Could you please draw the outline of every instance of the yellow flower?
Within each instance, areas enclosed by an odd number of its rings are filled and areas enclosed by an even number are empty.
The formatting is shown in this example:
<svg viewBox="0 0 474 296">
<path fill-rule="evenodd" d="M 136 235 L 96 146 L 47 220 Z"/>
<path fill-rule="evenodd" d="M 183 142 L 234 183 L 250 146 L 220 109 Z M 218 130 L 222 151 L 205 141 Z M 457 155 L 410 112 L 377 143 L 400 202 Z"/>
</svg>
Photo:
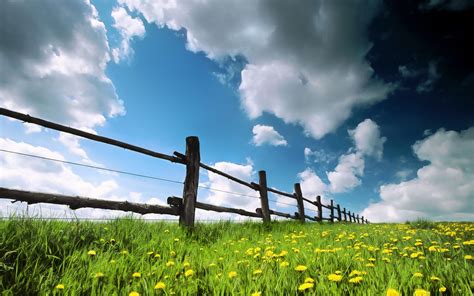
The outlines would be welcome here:
<svg viewBox="0 0 474 296">
<path fill-rule="evenodd" d="M 416 289 L 413 295 L 416 296 L 429 296 L 430 294 L 431 293 L 423 289 Z"/>
<path fill-rule="evenodd" d="M 253 275 L 257 275 L 262 273 L 262 270 L 260 269 L 256 269 L 258 270 L 253 271 Z"/>
<path fill-rule="evenodd" d="M 334 274 L 330 274 L 328 277 L 329 280 L 331 281 L 338 282 L 342 280 L 343 276 L 341 275 Z"/>
<path fill-rule="evenodd" d="M 156 254 L 155 253 L 154 258 L 159 259 L 161 258 L 161 255 L 160 254 Z"/>
<path fill-rule="evenodd" d="M 369 267 L 374 267 L 376 266 L 372 263 L 368 263 L 364 266 Z"/>
<path fill-rule="evenodd" d="M 280 263 L 280 267 L 285 267 L 289 266 L 289 262 L 285 261 L 284 261 Z"/>
<path fill-rule="evenodd" d="M 357 284 L 363 281 L 363 278 L 359 276 L 352 278 L 348 281 L 351 283 L 353 283 Z"/>
<path fill-rule="evenodd" d="M 208 265 L 210 266 L 208 267 L 214 267 L 218 266 L 214 263 L 212 263 Z"/>
<path fill-rule="evenodd" d="M 95 250 L 91 250 L 87 252 L 87 255 L 92 256 L 90 257 L 96 256 L 96 251 Z"/>
<path fill-rule="evenodd" d="M 398 296 L 400 295 L 398 291 L 394 289 L 390 288 L 387 291 L 386 296 Z"/>
<path fill-rule="evenodd" d="M 349 277 L 355 276 L 359 276 L 362 275 L 362 272 L 357 270 L 353 270 L 349 275 Z"/>
<path fill-rule="evenodd" d="M 440 281 L 440 278 L 435 276 L 431 276 L 430 280 L 431 279 L 433 281 Z"/>
<path fill-rule="evenodd" d="M 110 264 L 115 264 L 116 262 L 116 260 L 112 259 L 111 261 L 110 259 Z"/>
<path fill-rule="evenodd" d="M 134 291 L 133 291 L 129 293 L 129 296 L 140 296 L 140 294 L 138 292 Z"/>
<path fill-rule="evenodd" d="M 104 274 L 102 272 L 99 272 L 95 273 L 94 277 L 96 278 L 100 278 L 104 277 Z"/>
<path fill-rule="evenodd" d="M 64 284 L 59 284 L 54 287 L 59 290 L 64 290 L 65 287 Z"/>
<path fill-rule="evenodd" d="M 310 289 L 314 287 L 314 284 L 312 283 L 304 283 L 302 284 L 298 287 L 298 291 L 302 292 L 308 289 Z"/>
<path fill-rule="evenodd" d="M 194 273 L 192 269 L 190 269 L 185 272 L 185 276 L 188 277 L 193 276 Z"/>
<path fill-rule="evenodd" d="M 443 286 L 439 288 L 439 292 L 444 293 L 442 292 L 446 292 L 447 288 Z"/>
<path fill-rule="evenodd" d="M 464 258 L 466 260 L 472 260 L 473 258 L 473 256 L 471 255 L 465 255 Z"/>
<path fill-rule="evenodd" d="M 313 278 L 309 277 L 307 277 L 304 282 L 307 283 L 314 283 L 315 282 Z"/>
<path fill-rule="evenodd" d="M 165 289 L 166 285 L 164 282 L 158 282 L 154 287 L 154 289 L 161 290 Z"/>
<path fill-rule="evenodd" d="M 175 265 L 176 264 L 172 261 L 168 261 L 166 264 L 166 267 L 170 267 Z"/>
<path fill-rule="evenodd" d="M 413 277 L 422 278 L 423 276 L 423 274 L 419 272 L 417 272 L 413 274 Z"/>
<path fill-rule="evenodd" d="M 133 278 L 140 278 L 141 277 L 141 273 L 139 272 L 134 272 L 132 275 Z"/>
<path fill-rule="evenodd" d="M 259 291 L 252 293 L 251 296 L 261 296 L 262 295 L 261 292 L 257 292 Z"/>
<path fill-rule="evenodd" d="M 237 276 L 237 272 L 236 271 L 232 271 L 228 273 L 228 277 L 231 278 L 233 278 Z"/>
<path fill-rule="evenodd" d="M 301 272 L 306 271 L 307 269 L 307 267 L 303 265 L 299 265 L 295 267 L 295 270 Z"/>
<path fill-rule="evenodd" d="M 122 250 L 121 253 L 123 255 L 127 255 L 128 253 L 128 251 L 126 250 Z"/>
</svg>

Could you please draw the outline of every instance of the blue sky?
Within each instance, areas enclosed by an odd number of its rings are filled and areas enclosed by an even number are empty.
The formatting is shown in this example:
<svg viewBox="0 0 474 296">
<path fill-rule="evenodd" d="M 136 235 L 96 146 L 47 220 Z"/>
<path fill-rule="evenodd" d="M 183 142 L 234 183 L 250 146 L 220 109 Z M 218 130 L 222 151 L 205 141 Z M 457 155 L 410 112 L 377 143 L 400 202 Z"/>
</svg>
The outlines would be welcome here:
<svg viewBox="0 0 474 296">
<path fill-rule="evenodd" d="M 83 129 L 168 154 L 174 151 L 184 152 L 185 138 L 194 134 L 201 139 L 201 161 L 250 181 L 256 181 L 259 169 L 267 171 L 268 185 L 291 193 L 295 182 L 300 182 L 305 196 L 311 199 L 320 194 L 326 202 L 330 199 L 374 221 L 402 221 L 423 217 L 439 220 L 473 220 L 474 200 L 474 144 L 473 61 L 468 26 L 472 25 L 473 7 L 465 1 L 423 2 L 368 2 L 364 4 L 321 1 L 297 5 L 283 1 L 270 4 L 260 0 L 243 8 L 238 1 L 213 1 L 166 4 L 152 1 L 75 1 L 58 4 L 48 0 L 40 5 L 28 3 L 1 4 L 10 17 L 2 21 L 0 53 L 0 106 Z M 58 193 L 163 204 L 169 195 L 181 196 L 182 186 L 175 184 L 30 159 L 1 151 L 0 186 Z M 0 149 L 45 156 L 181 181 L 184 177 L 184 167 L 145 156 L 2 118 L 0 122 Z M 254 210 L 260 203 L 256 199 L 200 189 L 198 199 L 205 202 Z M 86 209 L 73 212 L 61 206 L 31 206 L 27 211 L 46 216 L 108 217 L 124 213 Z M 254 196 L 258 194 L 201 171 L 201 185 Z M 297 208 L 284 205 L 293 201 L 272 195 L 281 203 L 271 203 L 273 209 L 293 213 Z M 3 215 L 27 210 L 25 205 L 11 205 L 5 200 L 1 203 Z M 199 219 L 235 219 L 235 216 L 202 211 Z M 14 20 L 32 16 L 22 25 Z"/>
</svg>

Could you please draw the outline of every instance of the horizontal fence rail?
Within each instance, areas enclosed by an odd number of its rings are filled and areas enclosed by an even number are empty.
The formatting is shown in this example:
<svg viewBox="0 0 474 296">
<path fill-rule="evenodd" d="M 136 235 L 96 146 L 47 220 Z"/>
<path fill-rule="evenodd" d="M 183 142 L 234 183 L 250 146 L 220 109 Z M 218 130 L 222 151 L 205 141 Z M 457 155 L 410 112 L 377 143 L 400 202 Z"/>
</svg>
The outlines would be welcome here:
<svg viewBox="0 0 474 296">
<path fill-rule="evenodd" d="M 167 200 L 168 206 L 134 203 L 126 201 L 114 201 L 75 196 L 16 190 L 0 187 L 0 198 L 11 199 L 31 204 L 40 203 L 48 203 L 66 205 L 73 209 L 77 209 L 86 207 L 103 209 L 127 211 L 143 214 L 166 214 L 179 216 L 179 224 L 191 229 L 194 227 L 196 208 L 209 211 L 230 213 L 255 218 L 261 219 L 265 222 L 269 222 L 272 215 L 290 219 L 298 220 L 303 224 L 306 220 L 321 222 L 326 221 L 330 222 L 369 223 L 367 219 L 341 207 L 339 204 L 335 205 L 332 199 L 329 204 L 322 204 L 321 196 L 317 196 L 315 202 L 303 196 L 300 183 L 294 184 L 294 192 L 289 193 L 267 186 L 266 172 L 262 170 L 258 172 L 258 183 L 245 181 L 219 170 L 200 161 L 200 145 L 198 137 L 186 137 L 186 155 L 176 151 L 171 155 L 167 155 L 113 139 L 97 135 L 3 108 L 0 108 L 0 115 L 39 125 L 51 129 L 89 139 L 95 141 L 119 147 L 186 166 L 186 173 L 184 182 L 174 182 L 183 184 L 183 197 L 170 196 Z M 200 168 L 204 169 L 258 192 L 261 206 L 253 212 L 243 209 L 238 209 L 208 204 L 197 201 L 197 196 L 199 184 L 199 172 Z M 269 205 L 268 192 L 294 200 L 297 210 L 294 214 L 286 213 L 270 209 Z M 305 209 L 304 202 L 314 206 L 318 210 Z M 313 217 L 304 212 L 313 210 L 317 215 Z M 323 217 L 323 208 L 329 211 L 329 217 Z M 1 149 L 0 152 L 13 152 Z M 283 202 L 270 200 L 278 204 Z"/>
</svg>

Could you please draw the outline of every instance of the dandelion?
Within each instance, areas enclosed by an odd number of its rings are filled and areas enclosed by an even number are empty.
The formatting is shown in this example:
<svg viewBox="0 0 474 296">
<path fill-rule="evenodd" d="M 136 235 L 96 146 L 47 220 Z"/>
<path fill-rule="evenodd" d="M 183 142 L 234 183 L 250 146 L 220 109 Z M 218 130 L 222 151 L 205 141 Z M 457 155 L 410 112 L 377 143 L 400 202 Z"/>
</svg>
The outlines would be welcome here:
<svg viewBox="0 0 474 296">
<path fill-rule="evenodd" d="M 154 289 L 158 290 L 162 290 L 166 288 L 166 284 L 163 282 L 158 282 L 154 287 Z"/>
<path fill-rule="evenodd" d="M 253 293 L 252 292 L 251 296 L 261 296 L 262 294 L 262 293 L 258 291 Z"/>
<path fill-rule="evenodd" d="M 415 272 L 413 275 L 413 277 L 422 278 L 423 276 L 423 274 L 419 272 Z"/>
<path fill-rule="evenodd" d="M 334 274 L 330 274 L 328 277 L 329 280 L 331 281 L 338 282 L 342 280 L 343 276 L 341 275 Z"/>
<path fill-rule="evenodd" d="M 123 255 L 127 255 L 128 253 L 128 251 L 126 250 L 122 250 L 121 253 Z"/>
<path fill-rule="evenodd" d="M 153 251 L 149 251 L 148 253 L 147 251 L 147 255 L 152 256 L 153 256 L 154 252 Z"/>
<path fill-rule="evenodd" d="M 313 278 L 309 277 L 306 277 L 304 281 L 306 283 L 314 283 L 315 282 Z"/>
<path fill-rule="evenodd" d="M 141 277 L 141 273 L 139 272 L 134 272 L 132 275 L 133 278 L 140 278 Z"/>
<path fill-rule="evenodd" d="M 376 266 L 372 263 L 368 263 L 364 266 L 369 267 L 374 267 Z"/>
<path fill-rule="evenodd" d="M 88 255 L 92 257 L 96 256 L 96 251 L 94 250 L 90 250 L 87 252 L 87 256 Z"/>
<path fill-rule="evenodd" d="M 398 296 L 400 295 L 398 291 L 394 289 L 390 288 L 387 291 L 386 296 Z"/>
<path fill-rule="evenodd" d="M 355 276 L 359 276 L 363 274 L 362 272 L 357 270 L 353 270 L 349 275 L 349 277 Z"/>
<path fill-rule="evenodd" d="M 111 259 L 109 263 L 111 264 L 115 264 L 116 262 L 116 260 L 112 259 L 112 261 Z"/>
<path fill-rule="evenodd" d="M 289 262 L 285 261 L 284 261 L 280 263 L 280 267 L 288 267 L 289 266 Z"/>
<path fill-rule="evenodd" d="M 140 296 L 140 294 L 138 292 L 134 291 L 133 291 L 129 293 L 129 296 Z"/>
<path fill-rule="evenodd" d="M 348 282 L 357 284 L 363 281 L 363 278 L 360 276 L 355 277 L 348 280 L 350 281 Z"/>
<path fill-rule="evenodd" d="M 307 270 L 307 267 L 303 265 L 299 265 L 295 267 L 295 270 L 301 272 L 303 272 Z"/>
<path fill-rule="evenodd" d="M 473 260 L 473 256 L 471 255 L 465 255 L 464 258 L 466 260 Z"/>
<path fill-rule="evenodd" d="M 190 267 L 190 263 L 188 262 L 184 262 L 183 267 L 185 268 Z"/>
<path fill-rule="evenodd" d="M 312 283 L 304 283 L 302 284 L 298 287 L 298 291 L 302 292 L 308 289 L 310 289 L 314 287 L 314 284 Z"/>
<path fill-rule="evenodd" d="M 430 292 L 423 289 L 416 289 L 413 295 L 416 296 L 430 296 Z"/>
<path fill-rule="evenodd" d="M 228 273 L 228 277 L 231 278 L 233 278 L 237 276 L 237 272 L 236 271 L 232 271 Z"/>
<path fill-rule="evenodd" d="M 55 286 L 55 289 L 62 290 L 64 290 L 65 287 L 64 284 L 59 284 Z"/>
<path fill-rule="evenodd" d="M 443 286 L 439 288 L 439 292 L 444 293 L 442 292 L 446 292 L 447 288 Z"/>
<path fill-rule="evenodd" d="M 104 277 L 104 273 L 100 272 L 96 272 L 94 276 L 96 278 L 100 278 Z"/>
<path fill-rule="evenodd" d="M 193 276 L 194 272 L 192 269 L 190 269 L 186 271 L 185 274 L 186 277 L 190 277 Z"/>
<path fill-rule="evenodd" d="M 258 270 L 253 271 L 253 275 L 258 275 L 262 273 L 263 271 L 260 269 L 256 269 Z"/>
<path fill-rule="evenodd" d="M 175 265 L 176 264 L 172 261 L 168 261 L 165 265 L 167 266 L 165 267 L 170 267 Z"/>
<path fill-rule="evenodd" d="M 156 259 L 160 259 L 161 257 L 161 255 L 159 254 L 155 254 L 154 257 Z"/>
<path fill-rule="evenodd" d="M 218 265 L 214 263 L 212 263 L 208 265 L 210 266 L 208 267 L 215 267 Z"/>
<path fill-rule="evenodd" d="M 433 281 L 440 281 L 440 278 L 435 276 L 431 276 L 430 280 L 431 279 Z"/>
</svg>

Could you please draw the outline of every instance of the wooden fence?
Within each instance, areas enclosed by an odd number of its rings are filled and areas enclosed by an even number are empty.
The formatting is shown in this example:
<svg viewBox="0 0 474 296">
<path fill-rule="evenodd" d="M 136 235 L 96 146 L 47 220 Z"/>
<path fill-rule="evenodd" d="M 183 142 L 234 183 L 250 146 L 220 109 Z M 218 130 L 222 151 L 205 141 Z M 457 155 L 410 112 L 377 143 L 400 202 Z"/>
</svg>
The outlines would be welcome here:
<svg viewBox="0 0 474 296">
<path fill-rule="evenodd" d="M 367 219 L 343 208 L 339 204 L 335 205 L 332 199 L 328 205 L 321 203 L 321 197 L 317 196 L 315 200 L 311 200 L 303 196 L 299 182 L 294 185 L 294 193 L 287 193 L 267 186 L 266 171 L 259 171 L 259 182 L 255 183 L 242 180 L 205 164 L 200 161 L 200 145 L 198 137 L 186 137 L 186 153 L 184 154 L 175 151 L 172 155 L 167 155 L 116 140 L 89 133 L 76 129 L 6 109 L 0 107 L 0 115 L 39 125 L 48 128 L 126 149 L 175 163 L 186 165 L 186 172 L 182 197 L 169 197 L 167 201 L 169 206 L 163 206 L 135 203 L 103 200 L 77 196 L 70 196 L 10 189 L 0 187 L 0 198 L 11 199 L 31 204 L 40 203 L 49 203 L 67 205 L 72 209 L 78 209 L 83 207 L 128 211 L 144 214 L 150 213 L 174 215 L 179 216 L 179 223 L 184 226 L 190 228 L 194 227 L 196 208 L 211 211 L 232 213 L 249 217 L 260 218 L 266 223 L 270 221 L 272 215 L 298 220 L 303 223 L 307 220 L 321 222 L 325 221 L 334 222 L 370 223 Z M 261 207 L 252 212 L 242 209 L 236 209 L 197 202 L 199 175 L 200 168 L 212 172 L 251 189 L 259 193 Z M 293 215 L 272 210 L 269 208 L 268 192 L 287 197 L 296 201 L 297 211 Z M 310 216 L 305 213 L 305 202 L 317 207 L 317 216 Z M 330 212 L 327 217 L 323 217 L 323 208 Z"/>
</svg>

